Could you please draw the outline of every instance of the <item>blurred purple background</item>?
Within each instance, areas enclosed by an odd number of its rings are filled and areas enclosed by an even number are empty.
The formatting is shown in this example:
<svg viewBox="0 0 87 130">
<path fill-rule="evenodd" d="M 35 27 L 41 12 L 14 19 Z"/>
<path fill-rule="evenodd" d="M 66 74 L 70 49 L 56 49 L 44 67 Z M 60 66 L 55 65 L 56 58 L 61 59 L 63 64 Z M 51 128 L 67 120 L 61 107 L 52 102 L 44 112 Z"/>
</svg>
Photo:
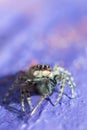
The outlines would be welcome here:
<svg viewBox="0 0 87 130">
<path fill-rule="evenodd" d="M 87 75 L 87 20 L 87 0 L 82 0 L 72 1 L 68 0 L 64 1 L 65 0 L 36 0 L 38 1 L 32 0 L 27 1 L 19 0 L 12 0 L 14 1 L 8 0 L 0 0 L 0 75 L 1 79 L 0 80 L 0 97 L 1 95 L 0 101 L 7 89 L 12 82 L 13 78 L 8 78 L 7 74 L 8 75 L 13 75 L 20 70 L 25 70 L 29 68 L 33 64 L 39 63 L 48 64 L 52 66 L 56 63 L 66 68 L 71 71 L 75 79 L 77 86 L 75 89 L 76 95 L 75 99 L 70 100 L 67 96 L 63 95 L 62 99 L 58 105 L 54 107 L 51 105 L 49 101 L 45 100 L 42 105 L 38 110 L 33 117 L 30 118 L 28 114 L 25 116 L 19 118 L 20 113 L 13 112 L 1 105 L 0 106 L 0 130 L 53 130 L 55 127 L 55 130 L 86 130 L 87 128 L 87 83 L 86 79 Z M 9 105 L 19 108 L 19 104 L 14 102 L 13 98 Z M 36 96 L 31 97 L 33 103 L 36 97 Z M 54 93 L 51 98 L 55 98 Z M 65 92 L 67 93 L 67 88 L 65 88 Z M 21 110 L 21 105 L 20 108 Z"/>
</svg>

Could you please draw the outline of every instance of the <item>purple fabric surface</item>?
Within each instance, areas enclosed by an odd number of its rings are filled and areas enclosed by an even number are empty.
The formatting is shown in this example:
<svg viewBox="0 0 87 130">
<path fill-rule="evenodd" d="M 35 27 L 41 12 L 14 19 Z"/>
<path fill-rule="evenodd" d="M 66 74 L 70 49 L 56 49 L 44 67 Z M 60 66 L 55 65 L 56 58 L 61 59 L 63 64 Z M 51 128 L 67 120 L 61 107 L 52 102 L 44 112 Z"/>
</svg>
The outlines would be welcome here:
<svg viewBox="0 0 87 130">
<path fill-rule="evenodd" d="M 85 0 L 77 1 L 73 0 L 72 2 L 68 0 L 64 1 L 64 0 L 60 1 L 54 0 L 31 0 L 28 2 L 12 0 L 14 1 L 6 0 L 1 0 L 0 5 L 0 130 L 54 130 L 52 129 L 59 130 L 87 130 L 87 86 L 86 88 L 87 80 L 87 42 L 87 5 L 86 7 L 87 2 Z M 66 85 L 63 96 L 58 105 L 52 106 L 48 100 L 44 100 L 33 116 L 30 119 L 29 112 L 29 108 L 25 101 L 26 112 L 24 116 L 21 111 L 20 95 L 19 90 L 14 90 L 8 99 L 8 100 L 5 106 L 1 102 L 9 86 L 12 84 L 16 77 L 17 72 L 21 70 L 25 70 L 29 68 L 30 65 L 37 63 L 48 64 L 52 67 L 57 62 L 61 66 L 69 70 L 73 75 L 75 79 L 77 86 L 75 89 L 75 95 L 76 95 L 74 99 L 70 100 L 66 95 L 70 95 L 69 89 Z M 31 97 L 34 106 L 39 98 L 36 94 Z M 56 96 L 54 92 L 50 98 L 54 101 Z"/>
</svg>

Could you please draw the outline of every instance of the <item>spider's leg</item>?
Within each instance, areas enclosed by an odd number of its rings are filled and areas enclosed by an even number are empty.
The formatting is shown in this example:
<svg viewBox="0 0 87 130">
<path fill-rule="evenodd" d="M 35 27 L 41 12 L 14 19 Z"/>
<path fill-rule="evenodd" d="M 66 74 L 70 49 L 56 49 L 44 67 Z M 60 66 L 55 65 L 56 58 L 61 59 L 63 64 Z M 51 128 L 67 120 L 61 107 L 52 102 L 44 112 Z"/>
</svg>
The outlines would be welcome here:
<svg viewBox="0 0 87 130">
<path fill-rule="evenodd" d="M 31 101 L 30 94 L 28 89 L 26 89 L 25 92 L 27 101 L 29 106 L 31 110 L 33 109 Z"/>
<path fill-rule="evenodd" d="M 25 82 L 21 84 L 20 83 L 20 87 L 21 99 L 22 111 L 24 112 L 25 111 L 24 104 L 24 97 L 26 93 L 26 87 L 28 86 L 28 82 Z"/>
<path fill-rule="evenodd" d="M 57 98 L 55 102 L 54 101 L 53 105 L 57 105 L 57 104 L 61 98 L 62 97 L 65 84 L 65 79 L 62 79 L 61 83 L 60 84 L 60 88 L 58 93 L 59 93 Z"/>
<path fill-rule="evenodd" d="M 2 101 L 4 104 L 12 91 L 17 85 L 18 84 L 18 80 L 17 78 L 14 82 L 9 88 L 7 92 L 4 97 L 3 101 Z"/>
<path fill-rule="evenodd" d="M 31 117 L 35 112 L 36 110 L 42 102 L 47 96 L 48 95 L 44 95 L 43 97 L 42 95 L 39 101 L 36 106 L 35 106 L 30 114 Z"/>
<path fill-rule="evenodd" d="M 21 99 L 22 111 L 24 112 L 25 111 L 24 106 L 24 94 L 25 92 L 23 88 L 21 87 L 20 87 Z"/>
<path fill-rule="evenodd" d="M 74 98 L 75 97 L 74 93 L 75 95 L 74 90 L 74 88 L 76 85 L 72 76 L 68 77 L 67 75 L 66 79 L 67 83 L 69 86 L 71 90 L 72 97 L 70 98 Z"/>
</svg>

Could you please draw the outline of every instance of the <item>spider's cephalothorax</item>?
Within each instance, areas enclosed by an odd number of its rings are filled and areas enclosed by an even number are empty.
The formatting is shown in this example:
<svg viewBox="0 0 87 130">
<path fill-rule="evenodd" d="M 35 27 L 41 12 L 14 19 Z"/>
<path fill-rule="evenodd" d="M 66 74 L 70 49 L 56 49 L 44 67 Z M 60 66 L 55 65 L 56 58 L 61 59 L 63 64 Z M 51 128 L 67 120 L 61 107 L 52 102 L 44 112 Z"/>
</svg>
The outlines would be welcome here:
<svg viewBox="0 0 87 130">
<path fill-rule="evenodd" d="M 72 95 L 73 98 L 74 96 L 74 86 L 76 86 L 73 78 L 71 75 L 71 73 L 66 70 L 65 69 L 61 67 L 56 65 L 51 70 L 50 66 L 46 65 L 38 65 L 40 64 L 33 66 L 27 71 L 23 71 L 25 72 L 21 71 L 18 76 L 18 77 L 14 83 L 13 83 L 11 87 L 9 87 L 9 91 L 8 94 L 7 92 L 3 101 L 5 102 L 7 98 L 9 95 L 9 94 L 14 88 L 15 87 L 19 85 L 21 94 L 21 98 L 22 110 L 25 111 L 24 108 L 24 96 L 26 96 L 27 101 L 31 109 L 32 109 L 33 108 L 32 112 L 31 111 L 31 115 L 32 115 L 43 100 L 50 94 L 52 94 L 53 91 L 57 84 L 58 86 L 59 84 L 58 96 L 55 102 L 51 104 L 56 105 L 58 103 L 62 96 L 65 84 L 68 84 L 69 88 L 70 87 Z M 32 104 L 30 98 L 30 93 L 33 92 L 40 94 L 38 95 L 41 95 L 41 99 L 40 100 L 34 108 L 32 107 Z M 19 84 L 20 82 L 20 86 Z"/>
<path fill-rule="evenodd" d="M 35 66 L 30 67 L 29 72 L 28 71 L 29 76 L 34 78 L 35 77 L 43 77 L 49 74 L 51 70 L 50 66 L 48 65 L 43 65 L 45 64 L 41 65 L 39 64 L 37 65 L 33 65 Z"/>
</svg>

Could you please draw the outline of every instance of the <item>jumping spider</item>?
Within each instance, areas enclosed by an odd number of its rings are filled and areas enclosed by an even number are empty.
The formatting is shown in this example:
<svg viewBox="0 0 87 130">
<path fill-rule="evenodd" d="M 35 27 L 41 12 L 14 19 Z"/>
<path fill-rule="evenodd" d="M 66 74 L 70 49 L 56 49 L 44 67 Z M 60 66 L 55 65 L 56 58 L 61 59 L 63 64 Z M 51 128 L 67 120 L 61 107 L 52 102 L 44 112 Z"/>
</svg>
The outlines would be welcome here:
<svg viewBox="0 0 87 130">
<path fill-rule="evenodd" d="M 57 85 L 59 85 L 60 89 L 59 87 L 58 95 L 55 102 L 52 104 L 55 105 L 58 103 L 62 96 L 65 84 L 67 83 L 71 90 L 72 96 L 73 98 L 74 96 L 74 86 L 76 86 L 76 85 L 72 76 L 70 75 L 72 74 L 63 68 L 57 65 L 54 66 L 52 70 L 50 67 L 51 66 L 45 65 L 38 65 L 40 64 L 30 67 L 28 71 L 21 71 L 18 76 L 16 80 L 14 82 L 9 88 L 8 92 L 6 93 L 4 98 L 3 101 L 5 102 L 7 99 L 11 91 L 17 86 L 21 87 L 20 88 L 21 98 L 22 111 L 25 111 L 24 106 L 24 96 L 26 96 L 26 99 L 29 105 L 31 110 L 32 110 L 31 115 L 34 113 L 37 108 L 41 103 L 48 95 L 52 94 L 53 90 L 56 86 Z M 39 95 L 41 95 L 40 101 L 37 104 L 33 109 L 32 104 L 30 98 L 30 93 L 32 92 L 36 92 L 34 93 L 38 92 Z"/>
</svg>

